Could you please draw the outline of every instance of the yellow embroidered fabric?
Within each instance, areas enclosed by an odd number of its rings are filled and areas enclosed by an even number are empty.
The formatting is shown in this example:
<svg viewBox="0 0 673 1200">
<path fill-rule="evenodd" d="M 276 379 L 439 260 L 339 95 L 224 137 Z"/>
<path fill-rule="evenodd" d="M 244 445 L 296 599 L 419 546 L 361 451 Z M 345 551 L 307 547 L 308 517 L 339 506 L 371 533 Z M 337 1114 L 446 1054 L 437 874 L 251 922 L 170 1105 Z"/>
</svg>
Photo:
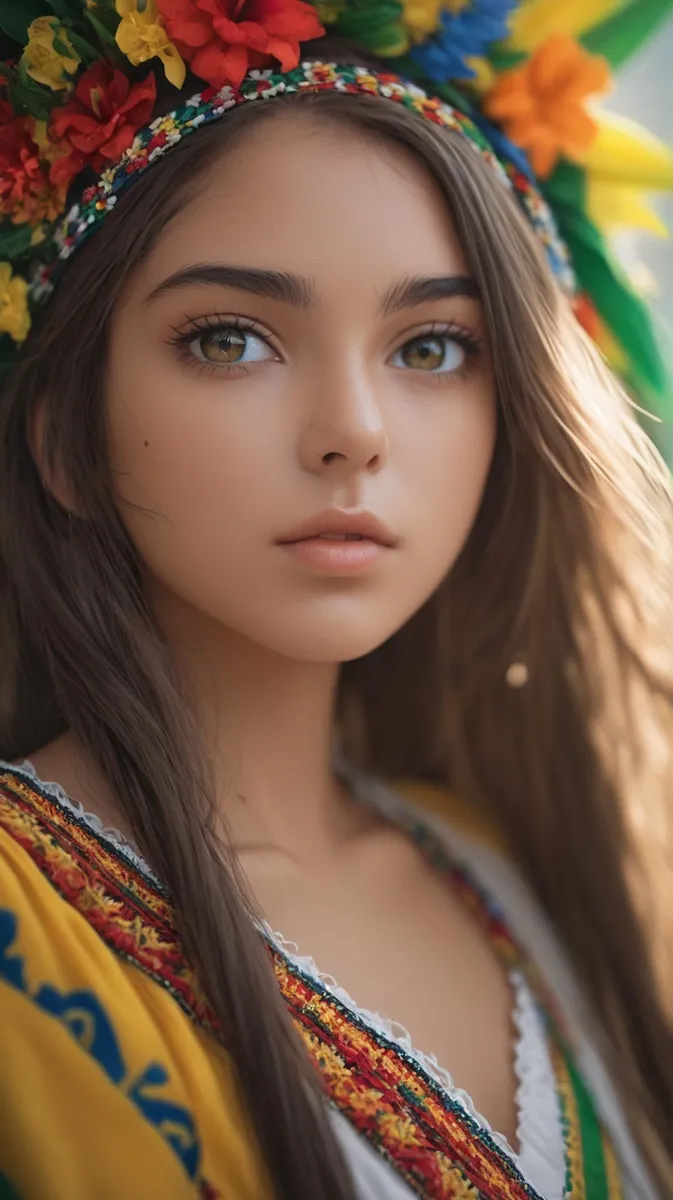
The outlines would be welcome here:
<svg viewBox="0 0 673 1200">
<path fill-rule="evenodd" d="M 188 1200 L 265 1200 L 271 1192 L 241 1106 L 228 1056 L 216 1039 L 214 1018 L 181 949 L 166 891 L 127 856 L 18 770 L 0 772 L 0 1200 Z M 292 1019 L 322 1077 L 327 1098 L 425 1200 L 453 1200 L 467 1188 L 474 1200 L 543 1200 L 489 1134 L 398 1046 L 384 1039 L 269 944 L 277 982 Z M 558 1046 L 577 1110 L 564 1109 L 568 1125 L 570 1195 L 585 1183 L 586 1200 L 618 1200 L 623 1194 L 612 1150 L 561 1036 Z M 497 951 L 518 963 L 518 952 L 505 927 L 454 864 L 445 864 L 455 887 L 482 920 Z M 493 842 L 485 827 L 438 790 L 412 784 L 399 789 L 423 808 L 444 813 L 456 826 Z"/>
<path fill-rule="evenodd" d="M 251 1136 L 242 1113 L 226 1053 L 181 1010 L 172 996 L 137 968 L 113 953 L 81 914 L 57 892 L 22 847 L 0 827 L 0 989 L 0 1176 L 5 1176 L 7 1194 L 30 1200 L 188 1200 L 198 1196 L 236 1200 L 262 1200 L 268 1193 Z"/>
</svg>

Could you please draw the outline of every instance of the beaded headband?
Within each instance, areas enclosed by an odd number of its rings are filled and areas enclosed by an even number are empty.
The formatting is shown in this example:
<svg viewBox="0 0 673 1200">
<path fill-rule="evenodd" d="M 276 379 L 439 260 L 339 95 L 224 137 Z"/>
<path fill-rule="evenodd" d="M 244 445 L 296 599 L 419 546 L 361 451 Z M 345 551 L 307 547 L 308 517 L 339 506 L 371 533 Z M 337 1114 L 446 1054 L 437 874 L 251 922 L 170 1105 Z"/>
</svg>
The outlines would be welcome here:
<svg viewBox="0 0 673 1200">
<path fill-rule="evenodd" d="M 184 138 L 198 129 L 222 118 L 230 109 L 255 100 L 268 100 L 280 95 L 325 91 L 381 97 L 400 104 L 439 126 L 461 135 L 515 193 L 546 250 L 549 263 L 565 292 L 574 294 L 574 277 L 568 261 L 568 255 L 548 206 L 530 180 L 510 164 L 503 166 L 484 136 L 466 114 L 435 98 L 429 97 L 419 86 L 405 82 L 396 75 L 373 72 L 367 68 L 321 63 L 306 63 L 284 75 L 268 71 L 254 71 L 244 78 L 239 88 L 227 86 L 214 93 L 213 88 L 192 97 L 179 109 L 159 117 L 136 135 L 130 147 L 115 165 L 104 171 L 94 185 L 86 189 L 80 202 L 72 207 L 50 234 L 50 261 L 41 263 L 28 281 L 29 297 L 36 306 L 44 302 L 54 289 L 60 270 L 74 252 L 95 230 L 123 193 L 158 159 Z"/>
<path fill-rule="evenodd" d="M 645 401 L 661 399 L 667 379 L 647 310 L 611 256 L 604 233 L 630 217 L 657 233 L 663 229 L 640 195 L 644 188 L 673 188 L 673 155 L 647 133 L 595 109 L 594 99 L 607 89 L 611 65 L 619 66 L 673 9 L 673 0 L 415 0 L 127 0 L 0 0 L 0 157 L 0 366 L 10 367 L 40 308 L 48 301 L 69 258 L 92 234 L 125 191 L 177 142 L 247 101 L 326 90 L 364 95 L 399 104 L 468 141 L 514 194 L 544 247 L 550 267 L 599 347 Z M 391 71 L 302 60 L 301 45 L 327 33 L 349 39 L 358 50 L 388 61 Z M 155 117 L 158 79 L 164 74 L 178 101 L 172 113 Z M 186 70 L 208 87 L 185 100 Z"/>
</svg>

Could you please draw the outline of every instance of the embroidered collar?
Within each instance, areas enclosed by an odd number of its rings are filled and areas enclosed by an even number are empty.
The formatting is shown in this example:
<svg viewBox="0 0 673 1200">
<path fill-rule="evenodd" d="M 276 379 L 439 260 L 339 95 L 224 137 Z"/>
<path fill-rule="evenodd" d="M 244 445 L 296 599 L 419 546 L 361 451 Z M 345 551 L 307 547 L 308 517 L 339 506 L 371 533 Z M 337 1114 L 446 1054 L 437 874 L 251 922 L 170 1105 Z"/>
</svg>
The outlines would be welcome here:
<svg viewBox="0 0 673 1200">
<path fill-rule="evenodd" d="M 486 1200 L 542 1200 L 500 1141 L 439 1084 L 405 1048 L 373 1029 L 318 980 L 304 974 L 268 935 L 267 942 L 276 978 L 288 1010 L 321 1074 L 330 1100 L 398 1171 L 420 1198 L 446 1200 L 466 1188 Z M 171 993 L 185 1013 L 215 1034 L 217 1025 L 192 970 L 182 957 L 168 896 L 154 878 L 128 855 L 128 849 L 92 828 L 76 806 L 49 792 L 23 769 L 8 768 L 0 776 L 0 823 L 27 851 L 60 894 L 81 913 L 114 952 L 139 968 Z M 605 1200 L 622 1195 L 614 1152 L 575 1066 L 567 1037 L 549 1008 L 539 1003 L 546 1022 L 566 1130 L 566 1189 L 569 1195 Z M 538 984 L 537 976 L 509 934 L 500 911 L 424 825 L 410 819 L 408 829 L 436 865 L 444 870 L 478 919 L 507 968 L 523 970 Z"/>
</svg>

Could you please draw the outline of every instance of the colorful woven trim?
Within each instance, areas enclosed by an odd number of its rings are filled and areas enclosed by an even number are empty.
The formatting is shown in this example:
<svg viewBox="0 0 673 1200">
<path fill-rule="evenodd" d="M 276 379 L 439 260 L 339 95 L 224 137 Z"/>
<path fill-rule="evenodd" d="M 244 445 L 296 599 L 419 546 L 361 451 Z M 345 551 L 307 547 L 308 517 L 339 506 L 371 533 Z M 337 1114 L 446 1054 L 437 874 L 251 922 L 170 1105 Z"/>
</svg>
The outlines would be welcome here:
<svg viewBox="0 0 673 1200">
<path fill-rule="evenodd" d="M 399 806 L 387 815 L 417 843 L 432 865 L 450 880 L 453 888 L 477 921 L 506 970 L 522 972 L 528 980 L 547 1030 L 548 1049 L 554 1070 L 563 1119 L 566 1168 L 566 1194 L 574 1200 L 623 1200 L 623 1190 L 612 1141 L 598 1118 L 593 1101 L 575 1064 L 574 1048 L 564 1019 L 553 996 L 536 966 L 512 935 L 499 904 L 479 883 L 466 865 L 453 855 L 425 822 L 405 806 Z"/>
<path fill-rule="evenodd" d="M 29 283 L 31 299 L 37 305 L 49 297 L 58 278 L 59 270 L 113 209 L 120 195 L 142 176 L 151 165 L 184 138 L 202 127 L 220 119 L 230 110 L 247 102 L 271 99 L 278 96 L 329 91 L 380 97 L 402 105 L 435 124 L 465 138 L 497 174 L 503 183 L 514 192 L 546 250 L 550 265 L 564 290 L 573 294 L 574 280 L 565 249 L 548 206 L 527 177 L 511 166 L 506 170 L 481 132 L 468 116 L 438 99 L 429 97 L 423 89 L 392 74 L 377 73 L 361 67 L 343 67 L 326 63 L 307 63 L 282 75 L 259 70 L 245 78 L 238 89 L 227 86 L 216 92 L 211 88 L 189 99 L 184 106 L 155 120 L 135 136 L 132 144 L 117 164 L 104 171 L 97 183 L 84 192 L 81 202 L 73 207 L 51 235 L 55 257 L 38 268 Z"/>
<path fill-rule="evenodd" d="M 289 1011 L 299 1029 L 309 1053 L 319 1068 L 330 1100 L 401 1175 L 417 1195 L 428 1200 L 449 1200 L 454 1197 L 496 1197 L 500 1200 L 542 1200 L 494 1138 L 398 1045 L 375 1031 L 311 977 L 305 975 L 276 950 L 272 949 L 276 978 Z"/>
<path fill-rule="evenodd" d="M 160 986 L 169 991 L 181 1008 L 207 1029 L 214 1029 L 214 1020 L 199 988 L 195 975 L 182 956 L 172 918 L 172 910 L 165 893 L 143 873 L 136 869 L 125 855 L 102 836 L 97 836 L 86 823 L 55 800 L 31 784 L 18 772 L 3 772 L 0 776 L 0 824 L 29 855 L 63 898 L 82 914 L 106 944 L 121 958 L 136 965 Z"/>
<path fill-rule="evenodd" d="M 267 943 L 283 999 L 322 1078 L 329 1099 L 424 1200 L 447 1200 L 458 1197 L 480 1200 L 542 1200 L 521 1175 L 513 1159 L 400 1045 L 375 1031 L 318 982 L 298 969 L 272 942 Z M 137 966 L 167 991 L 193 1020 L 213 1033 L 216 1025 L 200 992 L 194 974 L 182 958 L 167 896 L 117 849 L 17 771 L 0 774 L 0 825 L 26 850 L 60 894 L 79 911 L 114 952 Z M 564 1117 L 568 1192 L 576 1200 L 622 1200 L 622 1188 L 614 1150 L 576 1068 L 568 1041 L 547 1005 L 540 1006 L 548 1024 L 551 1050 Z M 434 864 L 447 874 L 482 926 L 506 968 L 524 970 L 532 982 L 538 977 L 512 938 L 498 910 L 423 824 L 409 821 L 408 828 Z"/>
</svg>

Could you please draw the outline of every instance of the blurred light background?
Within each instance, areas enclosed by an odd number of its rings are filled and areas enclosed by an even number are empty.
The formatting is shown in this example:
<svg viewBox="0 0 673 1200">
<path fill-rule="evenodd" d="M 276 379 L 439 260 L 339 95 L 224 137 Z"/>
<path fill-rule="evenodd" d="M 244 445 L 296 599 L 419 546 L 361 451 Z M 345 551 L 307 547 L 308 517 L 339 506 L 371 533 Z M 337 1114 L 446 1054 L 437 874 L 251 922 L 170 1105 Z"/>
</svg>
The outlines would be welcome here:
<svg viewBox="0 0 673 1200">
<path fill-rule="evenodd" d="M 615 89 L 606 106 L 641 123 L 669 144 L 673 146 L 673 18 L 660 31 L 628 66 L 619 71 Z M 615 244 L 627 268 L 646 289 L 656 286 L 656 292 L 651 298 L 651 303 L 669 331 L 668 346 L 673 346 L 673 195 L 655 199 L 653 203 L 671 231 L 671 239 L 667 241 L 649 235 L 620 237 Z"/>
</svg>

